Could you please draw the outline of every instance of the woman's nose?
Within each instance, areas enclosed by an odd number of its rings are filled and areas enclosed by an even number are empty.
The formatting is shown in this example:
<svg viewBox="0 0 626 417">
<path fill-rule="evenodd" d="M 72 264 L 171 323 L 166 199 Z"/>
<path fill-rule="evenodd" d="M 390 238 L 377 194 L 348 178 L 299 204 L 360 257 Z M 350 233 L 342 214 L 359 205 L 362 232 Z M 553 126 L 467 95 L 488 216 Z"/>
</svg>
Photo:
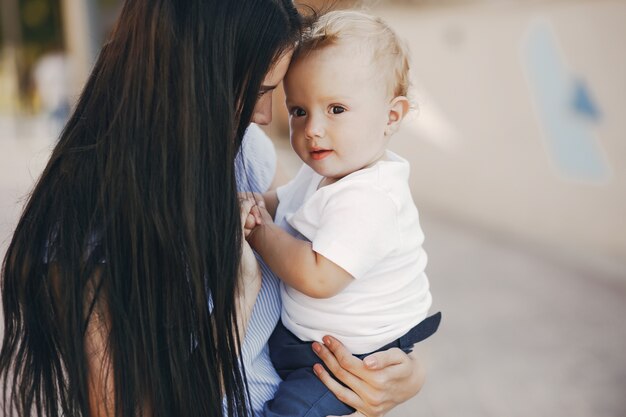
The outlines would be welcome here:
<svg viewBox="0 0 626 417">
<path fill-rule="evenodd" d="M 261 125 L 268 125 L 272 120 L 272 105 L 271 94 L 267 93 L 262 97 L 260 98 L 255 107 L 254 112 L 252 118 L 252 122 Z"/>
</svg>

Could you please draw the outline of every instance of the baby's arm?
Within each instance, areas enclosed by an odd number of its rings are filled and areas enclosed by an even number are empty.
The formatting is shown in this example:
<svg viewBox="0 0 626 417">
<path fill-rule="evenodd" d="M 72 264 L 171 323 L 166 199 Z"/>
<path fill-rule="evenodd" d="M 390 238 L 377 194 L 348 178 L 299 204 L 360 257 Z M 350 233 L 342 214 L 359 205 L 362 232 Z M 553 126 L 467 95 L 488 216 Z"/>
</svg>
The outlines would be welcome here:
<svg viewBox="0 0 626 417">
<path fill-rule="evenodd" d="M 240 200 L 249 200 L 255 204 L 266 208 L 272 219 L 275 217 L 277 207 L 279 202 L 276 190 L 272 190 L 262 194 L 254 192 L 240 192 L 239 195 Z M 251 211 L 250 216 L 257 215 L 255 216 L 260 216 L 259 212 L 252 213 Z M 246 231 L 246 236 L 248 234 Z"/>
<path fill-rule="evenodd" d="M 265 203 L 265 207 L 273 220 L 276 214 L 276 210 L 278 205 L 278 199 L 276 190 L 271 190 L 263 194 L 263 199 Z"/>
<path fill-rule="evenodd" d="M 269 211 L 262 207 L 255 207 L 262 222 L 256 226 L 248 236 L 248 240 L 251 245 L 262 257 L 267 264 L 282 281 L 299 291 L 313 298 L 328 298 L 335 295 L 344 289 L 354 278 L 345 270 L 312 249 L 312 244 L 293 237 L 272 222 Z"/>
</svg>

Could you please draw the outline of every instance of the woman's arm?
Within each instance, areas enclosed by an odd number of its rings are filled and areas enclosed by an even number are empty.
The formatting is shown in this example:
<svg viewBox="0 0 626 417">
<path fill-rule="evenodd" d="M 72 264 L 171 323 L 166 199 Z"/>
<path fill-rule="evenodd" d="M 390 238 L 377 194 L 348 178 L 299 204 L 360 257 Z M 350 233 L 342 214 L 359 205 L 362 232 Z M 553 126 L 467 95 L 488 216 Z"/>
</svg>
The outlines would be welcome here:
<svg viewBox="0 0 626 417">
<path fill-rule="evenodd" d="M 83 308 L 83 315 L 87 320 L 87 324 L 84 339 L 84 348 L 87 365 L 87 378 L 90 415 L 96 417 L 111 417 L 115 415 L 115 402 L 114 377 L 108 345 L 111 321 L 109 312 L 106 302 L 103 298 L 102 292 L 98 293 L 97 288 L 102 280 L 102 270 L 97 268 L 88 282 L 85 293 L 85 300 Z M 66 317 L 66 306 L 61 302 L 60 289 L 61 284 L 59 271 L 55 264 L 51 264 L 49 272 L 60 317 Z"/>
<path fill-rule="evenodd" d="M 110 318 L 105 303 L 98 299 L 90 315 L 85 335 L 85 352 L 88 366 L 89 402 L 90 412 L 93 417 L 111 417 L 115 415 L 114 377 L 108 347 L 110 323 Z"/>
<path fill-rule="evenodd" d="M 320 379 L 337 397 L 341 401 L 358 410 L 353 416 L 362 415 L 370 417 L 382 416 L 396 406 L 410 399 L 420 391 L 424 383 L 425 377 L 424 369 L 414 352 L 407 354 L 396 348 L 371 354 L 362 361 L 354 356 L 336 339 L 329 336 L 324 336 L 324 344 L 313 342 L 313 349 L 336 378 L 348 387 L 343 386 L 338 382 L 319 364 L 314 365 L 314 372 Z"/>
</svg>

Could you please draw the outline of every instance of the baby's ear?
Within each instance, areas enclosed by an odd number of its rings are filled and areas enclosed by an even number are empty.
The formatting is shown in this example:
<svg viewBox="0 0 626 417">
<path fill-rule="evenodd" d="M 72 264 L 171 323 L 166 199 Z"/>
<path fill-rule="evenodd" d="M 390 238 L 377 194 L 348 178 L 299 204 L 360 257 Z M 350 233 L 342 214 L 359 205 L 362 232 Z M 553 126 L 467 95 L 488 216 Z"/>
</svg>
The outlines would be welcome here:
<svg viewBox="0 0 626 417">
<path fill-rule="evenodd" d="M 404 96 L 396 96 L 390 103 L 387 126 L 385 130 L 385 135 L 387 136 L 391 135 L 396 132 L 399 127 L 402 120 L 406 115 L 410 108 L 410 104 L 408 99 Z"/>
</svg>

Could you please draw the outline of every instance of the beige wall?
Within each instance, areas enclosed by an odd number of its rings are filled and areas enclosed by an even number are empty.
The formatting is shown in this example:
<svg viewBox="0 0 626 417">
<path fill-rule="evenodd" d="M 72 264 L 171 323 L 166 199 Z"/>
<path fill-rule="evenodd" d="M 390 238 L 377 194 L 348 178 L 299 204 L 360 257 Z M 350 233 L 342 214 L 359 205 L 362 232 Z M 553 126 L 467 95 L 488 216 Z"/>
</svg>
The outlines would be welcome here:
<svg viewBox="0 0 626 417">
<path fill-rule="evenodd" d="M 377 10 L 409 41 L 413 56 L 417 100 L 422 114 L 409 122 L 395 139 L 393 147 L 410 159 L 413 167 L 412 182 L 416 203 L 515 237 L 590 257 L 626 262 L 626 48 L 621 40 L 626 39 L 626 1 L 582 1 L 544 4 L 452 8 L 410 13 L 397 9 Z M 528 83 L 520 49 L 528 28 L 538 17 L 546 20 L 553 28 L 564 59 L 572 70 L 584 78 L 602 114 L 600 121 L 591 128 L 606 159 L 610 174 L 604 181 L 586 182 L 572 179 L 559 170 L 547 149 L 546 135 Z"/>
</svg>

